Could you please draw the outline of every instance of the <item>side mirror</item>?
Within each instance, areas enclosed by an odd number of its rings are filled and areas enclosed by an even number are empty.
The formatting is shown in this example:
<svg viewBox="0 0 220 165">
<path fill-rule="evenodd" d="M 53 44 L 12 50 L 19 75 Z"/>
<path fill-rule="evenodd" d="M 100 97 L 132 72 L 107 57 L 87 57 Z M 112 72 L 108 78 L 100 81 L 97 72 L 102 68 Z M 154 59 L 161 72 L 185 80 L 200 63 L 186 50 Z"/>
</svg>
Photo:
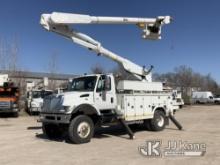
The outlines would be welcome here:
<svg viewBox="0 0 220 165">
<path fill-rule="evenodd" d="M 106 90 L 103 90 L 102 93 L 102 100 L 105 101 L 106 101 Z"/>
</svg>

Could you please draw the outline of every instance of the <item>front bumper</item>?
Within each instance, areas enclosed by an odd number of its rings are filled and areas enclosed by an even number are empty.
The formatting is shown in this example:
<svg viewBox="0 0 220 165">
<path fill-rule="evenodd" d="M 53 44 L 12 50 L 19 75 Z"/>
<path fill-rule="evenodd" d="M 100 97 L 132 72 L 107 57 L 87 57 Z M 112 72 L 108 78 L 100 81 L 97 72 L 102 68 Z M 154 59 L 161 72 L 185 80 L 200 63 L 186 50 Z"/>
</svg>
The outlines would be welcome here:
<svg viewBox="0 0 220 165">
<path fill-rule="evenodd" d="M 31 107 L 30 110 L 32 112 L 40 112 L 41 111 L 41 107 Z"/>
<path fill-rule="evenodd" d="M 0 108 L 0 113 L 11 113 L 18 112 L 20 110 L 17 108 Z"/>
<path fill-rule="evenodd" d="M 46 113 L 42 113 L 42 111 L 39 117 L 39 121 L 38 119 L 39 122 L 47 123 L 62 124 L 68 124 L 70 123 L 71 115 L 72 114 L 62 114 Z"/>
</svg>

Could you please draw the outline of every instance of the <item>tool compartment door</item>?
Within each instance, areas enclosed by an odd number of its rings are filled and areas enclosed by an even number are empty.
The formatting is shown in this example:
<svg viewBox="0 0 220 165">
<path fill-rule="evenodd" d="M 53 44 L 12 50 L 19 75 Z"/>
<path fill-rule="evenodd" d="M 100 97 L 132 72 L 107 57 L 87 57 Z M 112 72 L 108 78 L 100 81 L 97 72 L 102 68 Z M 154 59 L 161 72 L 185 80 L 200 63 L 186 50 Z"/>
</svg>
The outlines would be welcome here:
<svg viewBox="0 0 220 165">
<path fill-rule="evenodd" d="M 134 96 L 135 104 L 135 115 L 137 119 L 139 118 L 143 118 L 144 112 L 144 96 Z"/>
<path fill-rule="evenodd" d="M 124 97 L 125 101 L 124 100 L 125 107 L 124 105 L 125 109 L 125 117 L 128 118 L 136 116 L 135 115 L 135 100 L 133 96 L 130 96 L 128 95 Z"/>
</svg>

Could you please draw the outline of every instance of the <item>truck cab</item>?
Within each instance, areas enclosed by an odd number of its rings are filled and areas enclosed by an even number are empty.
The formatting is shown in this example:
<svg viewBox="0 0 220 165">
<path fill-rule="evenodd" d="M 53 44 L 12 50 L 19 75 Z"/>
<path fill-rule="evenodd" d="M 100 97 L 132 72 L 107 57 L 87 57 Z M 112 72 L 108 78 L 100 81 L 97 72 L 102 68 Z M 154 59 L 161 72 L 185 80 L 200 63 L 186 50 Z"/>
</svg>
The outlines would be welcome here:
<svg viewBox="0 0 220 165">
<path fill-rule="evenodd" d="M 67 92 L 64 92 L 57 95 L 56 96 L 56 98 L 60 98 L 62 103 L 61 109 L 57 109 L 57 113 L 71 113 L 71 111 L 80 105 L 87 105 L 93 107 L 99 115 L 101 110 L 115 109 L 117 104 L 116 101 L 116 93 L 115 89 L 114 78 L 112 74 L 106 75 L 99 74 L 97 75 L 91 75 L 81 76 L 73 79 L 71 83 Z M 50 108 L 46 106 L 48 105 L 47 101 L 53 99 L 50 97 L 55 97 L 55 96 L 49 96 L 44 99 L 45 103 L 43 108 L 42 113 L 46 113 L 47 111 L 51 112 Z M 52 108 L 57 105 L 58 100 L 53 102 Z"/>
<path fill-rule="evenodd" d="M 54 93 L 53 92 L 52 90 L 42 90 L 34 89 L 32 90 L 27 92 L 27 110 L 29 114 L 38 113 L 40 112 L 43 104 L 43 98 Z"/>
</svg>

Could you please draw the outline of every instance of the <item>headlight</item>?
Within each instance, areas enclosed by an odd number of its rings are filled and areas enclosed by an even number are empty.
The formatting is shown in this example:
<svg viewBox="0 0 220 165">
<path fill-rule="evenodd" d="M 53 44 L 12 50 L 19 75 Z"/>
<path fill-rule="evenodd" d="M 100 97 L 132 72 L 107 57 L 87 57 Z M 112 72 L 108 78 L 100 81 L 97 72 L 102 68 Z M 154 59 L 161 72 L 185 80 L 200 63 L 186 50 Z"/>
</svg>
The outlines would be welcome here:
<svg viewBox="0 0 220 165">
<path fill-rule="evenodd" d="M 63 110 L 66 112 L 70 111 L 70 109 L 71 111 L 70 106 L 63 106 Z"/>
<path fill-rule="evenodd" d="M 13 104 L 13 108 L 17 108 L 19 106 L 16 104 L 17 103 Z"/>
</svg>

